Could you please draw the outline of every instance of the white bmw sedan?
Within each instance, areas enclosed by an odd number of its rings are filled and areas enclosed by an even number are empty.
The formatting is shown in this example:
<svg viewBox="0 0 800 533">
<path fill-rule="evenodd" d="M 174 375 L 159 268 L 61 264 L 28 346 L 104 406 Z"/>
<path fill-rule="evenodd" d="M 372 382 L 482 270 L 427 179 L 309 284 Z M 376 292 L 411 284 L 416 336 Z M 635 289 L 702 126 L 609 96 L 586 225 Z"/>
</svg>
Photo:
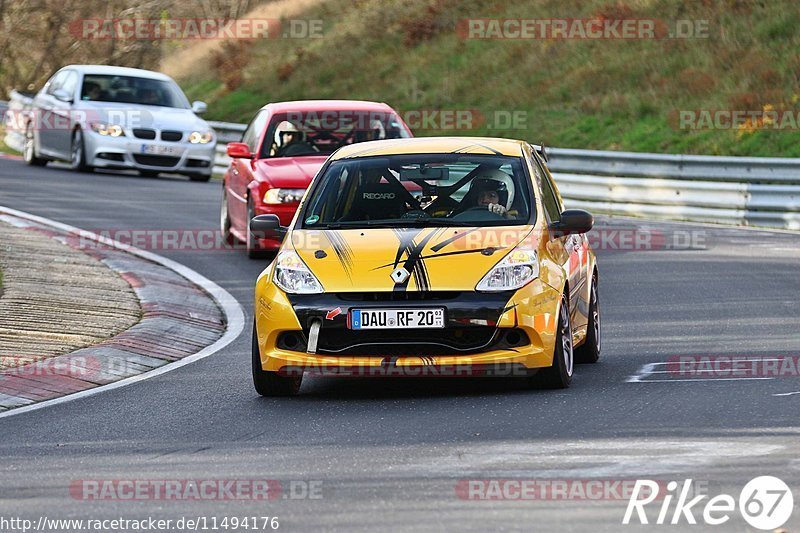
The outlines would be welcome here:
<svg viewBox="0 0 800 533">
<path fill-rule="evenodd" d="M 86 171 L 97 168 L 138 170 L 142 175 L 157 175 L 160 171 L 188 175 L 192 181 L 207 181 L 211 176 L 215 152 L 216 137 L 209 124 L 198 116 L 206 110 L 206 104 L 197 101 L 190 105 L 177 83 L 165 74 L 139 69 L 97 65 L 70 65 L 59 70 L 35 96 L 31 110 L 26 116 L 24 158 L 30 165 L 42 165 L 51 160 L 67 160 L 73 169 Z"/>
</svg>

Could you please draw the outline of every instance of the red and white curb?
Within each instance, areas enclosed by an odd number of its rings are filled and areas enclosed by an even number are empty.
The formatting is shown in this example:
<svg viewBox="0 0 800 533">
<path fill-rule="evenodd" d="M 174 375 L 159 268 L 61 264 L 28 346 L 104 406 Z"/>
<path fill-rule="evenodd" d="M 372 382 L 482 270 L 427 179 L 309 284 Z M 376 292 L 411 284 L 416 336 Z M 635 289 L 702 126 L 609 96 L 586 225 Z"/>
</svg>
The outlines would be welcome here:
<svg viewBox="0 0 800 533">
<path fill-rule="evenodd" d="M 233 296 L 212 281 L 185 266 L 166 258 L 75 227 L 9 208 L 0 205 L 0 219 L 20 227 L 47 233 L 56 239 L 90 254 L 117 272 L 130 283 L 140 300 L 143 312 L 142 320 L 124 332 L 97 345 L 16 368 L 0 371 L 0 410 L 0 419 L 118 388 L 163 374 L 214 354 L 237 338 L 244 328 L 244 312 Z"/>
</svg>

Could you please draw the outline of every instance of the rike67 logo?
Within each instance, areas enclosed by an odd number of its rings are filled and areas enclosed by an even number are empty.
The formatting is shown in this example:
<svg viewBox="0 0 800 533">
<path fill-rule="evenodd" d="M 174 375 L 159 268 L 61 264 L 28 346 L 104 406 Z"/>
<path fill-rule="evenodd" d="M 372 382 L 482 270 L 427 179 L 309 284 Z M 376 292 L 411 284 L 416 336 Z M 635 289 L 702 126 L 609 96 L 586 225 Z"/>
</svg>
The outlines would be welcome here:
<svg viewBox="0 0 800 533">
<path fill-rule="evenodd" d="M 652 511 L 649 519 L 645 509 L 648 504 L 658 501 L 651 510 L 659 509 L 654 524 L 659 525 L 684 523 L 693 525 L 698 523 L 696 513 L 701 515 L 702 523 L 715 526 L 727 523 L 737 510 L 749 525 L 759 530 L 774 530 L 784 525 L 790 519 L 794 506 L 793 494 L 787 484 L 777 477 L 769 476 L 760 476 L 749 481 L 741 491 L 737 500 L 729 494 L 720 494 L 710 498 L 706 493 L 692 497 L 692 479 L 686 479 L 680 487 L 677 481 L 667 483 L 665 491 L 659 491 L 664 485 L 651 480 L 637 480 L 630 498 L 622 523 L 626 525 L 630 524 L 632 519 L 642 524 L 649 524 L 652 519 Z"/>
</svg>

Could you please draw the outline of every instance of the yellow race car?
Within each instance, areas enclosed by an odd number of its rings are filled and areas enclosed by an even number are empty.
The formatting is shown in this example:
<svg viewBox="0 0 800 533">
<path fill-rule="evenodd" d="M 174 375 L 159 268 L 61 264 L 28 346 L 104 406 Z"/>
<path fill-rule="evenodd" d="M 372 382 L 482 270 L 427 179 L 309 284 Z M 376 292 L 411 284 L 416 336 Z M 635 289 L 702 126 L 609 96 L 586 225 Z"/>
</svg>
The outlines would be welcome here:
<svg viewBox="0 0 800 533">
<path fill-rule="evenodd" d="M 303 374 L 378 376 L 516 376 L 557 389 L 570 386 L 574 362 L 596 362 L 601 348 L 597 265 L 585 234 L 594 225 L 592 215 L 582 210 L 566 210 L 546 163 L 546 152 L 523 141 L 489 138 L 433 137 L 368 142 L 344 147 L 333 153 L 314 179 L 289 227 L 282 227 L 275 215 L 260 215 L 251 220 L 250 229 L 260 237 L 284 239 L 275 259 L 258 278 L 255 293 L 252 369 L 255 389 L 264 396 L 298 394 Z"/>
</svg>

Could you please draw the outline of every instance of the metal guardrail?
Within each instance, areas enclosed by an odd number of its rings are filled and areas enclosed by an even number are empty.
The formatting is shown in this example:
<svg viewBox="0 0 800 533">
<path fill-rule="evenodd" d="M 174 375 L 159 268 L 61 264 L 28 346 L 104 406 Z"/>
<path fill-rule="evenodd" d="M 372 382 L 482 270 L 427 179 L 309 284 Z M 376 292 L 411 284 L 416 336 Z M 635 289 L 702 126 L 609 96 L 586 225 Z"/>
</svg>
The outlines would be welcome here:
<svg viewBox="0 0 800 533">
<path fill-rule="evenodd" d="M 770 158 L 674 155 L 565 149 L 551 149 L 549 166 L 556 176 L 561 193 L 570 206 L 597 212 L 657 218 L 759 226 L 799 230 L 800 226 L 800 158 Z"/>
<path fill-rule="evenodd" d="M 230 164 L 230 159 L 226 153 L 226 143 L 241 141 L 244 132 L 246 128 L 245 124 L 228 123 L 222 122 L 208 121 L 209 125 L 213 128 L 217 136 L 216 155 L 212 173 L 222 175 Z"/>
<path fill-rule="evenodd" d="M 5 113 L 2 116 L 6 135 L 4 141 L 7 146 L 22 153 L 25 140 L 25 131 L 26 117 L 32 104 L 33 99 L 29 96 L 14 90 L 12 90 L 9 95 L 10 96 Z"/>
</svg>

